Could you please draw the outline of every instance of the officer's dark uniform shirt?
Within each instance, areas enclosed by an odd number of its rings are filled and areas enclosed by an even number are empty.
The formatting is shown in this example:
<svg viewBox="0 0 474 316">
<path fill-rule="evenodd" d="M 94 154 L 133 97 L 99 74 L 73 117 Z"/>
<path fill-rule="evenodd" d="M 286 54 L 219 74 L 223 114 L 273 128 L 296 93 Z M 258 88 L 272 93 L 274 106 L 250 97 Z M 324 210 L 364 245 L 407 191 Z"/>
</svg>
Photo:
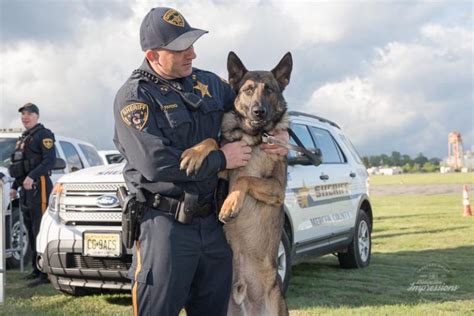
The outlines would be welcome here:
<svg viewBox="0 0 474 316">
<path fill-rule="evenodd" d="M 179 169 L 180 159 L 182 152 L 207 138 L 218 138 L 223 113 L 232 109 L 235 96 L 230 86 L 215 74 L 205 71 L 193 68 L 192 75 L 172 81 L 179 83 L 185 92 L 193 92 L 205 101 L 197 111 L 189 110 L 178 93 L 174 91 L 164 84 L 158 84 L 140 74 L 133 74 L 118 91 L 114 105 L 115 127 L 114 143 L 127 160 L 124 170 L 124 177 L 128 187 L 141 201 L 145 199 L 141 192 L 157 194 L 178 199 L 186 192 L 198 194 L 200 203 L 207 203 L 211 201 L 216 187 L 218 171 L 225 169 L 225 155 L 220 151 L 214 151 L 209 154 L 196 174 L 188 176 L 185 171 Z M 152 74 L 157 75 L 151 68 L 146 58 L 140 68 Z"/>
<path fill-rule="evenodd" d="M 47 129 L 41 124 L 37 124 L 36 126 L 24 132 L 16 145 L 19 146 L 21 141 L 25 140 L 23 153 L 24 159 L 29 167 L 26 175 L 36 181 L 42 176 L 49 176 L 49 172 L 53 169 L 56 159 L 56 155 L 54 143 L 55 141 L 54 135 L 51 130 Z M 13 185 L 13 189 L 17 189 L 22 183 L 23 179 L 17 179 Z"/>
</svg>

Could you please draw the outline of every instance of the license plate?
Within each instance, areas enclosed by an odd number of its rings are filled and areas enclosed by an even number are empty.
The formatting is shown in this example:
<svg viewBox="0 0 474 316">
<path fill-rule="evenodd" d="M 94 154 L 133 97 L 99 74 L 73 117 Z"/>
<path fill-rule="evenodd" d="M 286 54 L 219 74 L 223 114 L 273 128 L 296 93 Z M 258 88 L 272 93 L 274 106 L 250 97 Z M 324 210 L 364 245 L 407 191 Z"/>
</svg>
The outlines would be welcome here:
<svg viewBox="0 0 474 316">
<path fill-rule="evenodd" d="M 117 257 L 121 256 L 121 233 L 100 233 L 84 232 L 83 239 L 83 256 L 108 257 Z"/>
</svg>

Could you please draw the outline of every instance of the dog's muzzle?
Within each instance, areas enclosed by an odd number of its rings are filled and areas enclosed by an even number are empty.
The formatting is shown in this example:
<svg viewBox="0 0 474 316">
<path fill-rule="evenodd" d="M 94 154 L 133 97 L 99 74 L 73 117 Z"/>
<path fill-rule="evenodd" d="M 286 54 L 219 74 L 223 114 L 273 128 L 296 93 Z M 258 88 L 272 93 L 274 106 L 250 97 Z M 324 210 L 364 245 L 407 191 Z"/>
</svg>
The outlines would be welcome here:
<svg viewBox="0 0 474 316">
<path fill-rule="evenodd" d="M 251 117 L 250 122 L 251 126 L 257 128 L 265 125 L 266 124 L 267 110 L 264 106 L 260 105 L 256 105 L 252 107 L 251 112 Z"/>
</svg>

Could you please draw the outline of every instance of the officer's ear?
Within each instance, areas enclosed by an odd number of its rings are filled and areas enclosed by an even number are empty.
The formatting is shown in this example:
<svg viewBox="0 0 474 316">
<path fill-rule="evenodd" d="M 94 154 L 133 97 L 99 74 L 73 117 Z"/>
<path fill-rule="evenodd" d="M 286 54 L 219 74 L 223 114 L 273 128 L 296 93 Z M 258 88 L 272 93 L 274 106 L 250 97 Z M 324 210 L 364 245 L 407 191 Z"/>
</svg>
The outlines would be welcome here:
<svg viewBox="0 0 474 316">
<path fill-rule="evenodd" d="M 146 50 L 145 52 L 145 56 L 147 59 L 151 64 L 158 63 L 159 59 L 159 53 L 155 50 Z"/>
</svg>

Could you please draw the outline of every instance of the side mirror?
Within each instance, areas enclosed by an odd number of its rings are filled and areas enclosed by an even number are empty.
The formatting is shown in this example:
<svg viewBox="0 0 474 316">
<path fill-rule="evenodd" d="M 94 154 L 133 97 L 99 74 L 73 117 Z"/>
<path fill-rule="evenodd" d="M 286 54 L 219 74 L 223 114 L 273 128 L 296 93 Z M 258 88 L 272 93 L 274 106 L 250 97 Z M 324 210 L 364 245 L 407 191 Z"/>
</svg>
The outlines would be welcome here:
<svg viewBox="0 0 474 316">
<path fill-rule="evenodd" d="M 66 168 L 66 162 L 61 158 L 56 158 L 56 160 L 55 164 L 53 168 L 53 170 L 61 170 Z"/>
</svg>

